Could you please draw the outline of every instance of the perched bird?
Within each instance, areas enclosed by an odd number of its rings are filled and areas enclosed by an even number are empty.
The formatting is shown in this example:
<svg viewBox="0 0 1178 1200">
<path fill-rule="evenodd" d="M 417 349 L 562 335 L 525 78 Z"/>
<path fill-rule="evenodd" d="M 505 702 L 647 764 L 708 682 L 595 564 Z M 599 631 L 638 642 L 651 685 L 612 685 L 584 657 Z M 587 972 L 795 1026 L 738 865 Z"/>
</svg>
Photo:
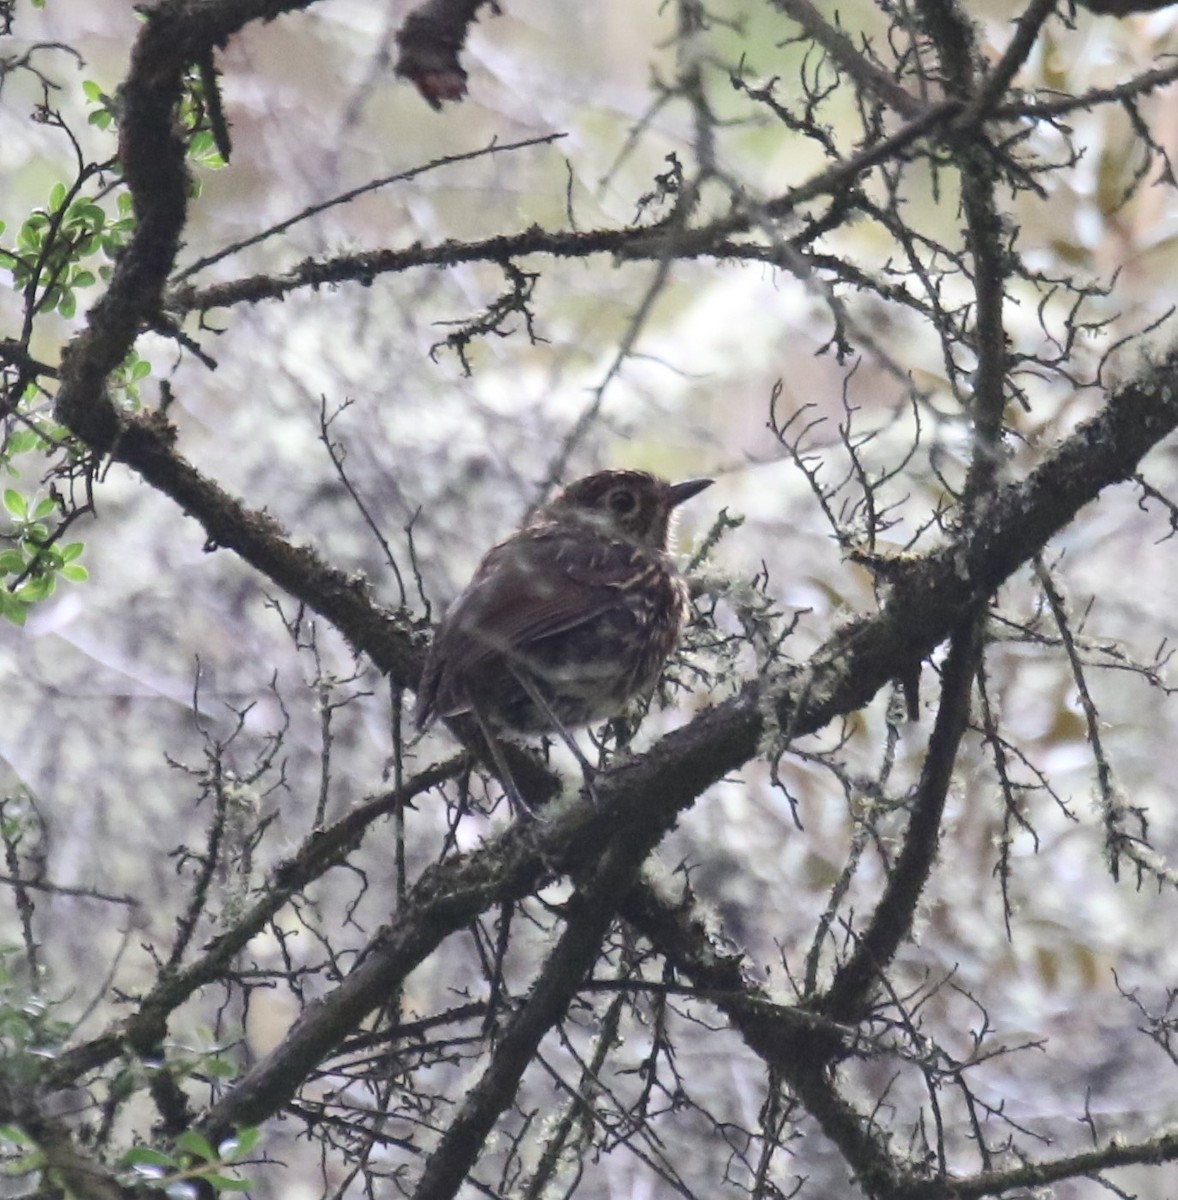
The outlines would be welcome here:
<svg viewBox="0 0 1178 1200">
<path fill-rule="evenodd" d="M 487 552 L 470 582 L 443 617 L 430 648 L 417 693 L 416 722 L 420 729 L 437 719 L 472 711 L 481 724 L 521 732 L 566 730 L 618 714 L 630 699 L 651 693 L 668 656 L 677 644 L 690 607 L 687 589 L 666 550 L 673 509 L 711 484 L 708 478 L 672 484 L 637 470 L 608 470 L 574 481 L 541 509 L 520 530 Z"/>
</svg>

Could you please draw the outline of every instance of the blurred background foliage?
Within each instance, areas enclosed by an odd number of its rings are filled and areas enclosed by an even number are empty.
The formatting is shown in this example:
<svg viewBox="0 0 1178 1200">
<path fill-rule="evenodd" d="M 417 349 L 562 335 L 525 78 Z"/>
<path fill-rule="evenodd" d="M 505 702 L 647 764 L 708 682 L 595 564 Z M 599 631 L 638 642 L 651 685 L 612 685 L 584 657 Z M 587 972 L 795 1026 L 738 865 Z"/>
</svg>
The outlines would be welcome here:
<svg viewBox="0 0 1178 1200">
<path fill-rule="evenodd" d="M 353 485 L 395 550 L 415 615 L 426 612 L 410 568 L 406 528 L 435 619 L 488 545 L 512 529 L 553 480 L 616 464 L 719 481 L 682 515 L 682 548 L 697 547 L 721 507 L 744 522 L 721 539 L 704 570 L 721 630 L 739 631 L 739 593 L 751 579 L 795 625 L 784 652 L 800 660 L 848 616 L 876 607 L 871 572 L 847 559 L 804 476 L 770 427 L 770 396 L 780 380 L 777 414 L 817 421 L 806 442 L 828 481 L 849 469 L 837 428 L 849 420 L 871 471 L 902 468 L 882 493 L 895 507 L 888 542 L 922 551 L 942 536 L 925 523 L 968 460 L 971 432 L 932 323 L 865 290 L 838 289 L 852 354 L 834 352 L 830 282 L 751 262 L 676 261 L 662 282 L 659 264 L 596 257 L 535 263 L 532 337 L 519 316 L 457 355 L 444 341 L 509 287 L 502 268 L 486 263 L 419 269 L 212 311 L 184 325 L 216 369 L 156 333 L 140 337 L 129 402 L 170 405 L 184 455 L 396 606 L 401 591 L 324 449 L 324 419 Z M 0 633 L 0 780 L 14 861 L 42 864 L 54 883 L 133 899 L 133 904 L 58 893 L 36 897 L 40 975 L 22 980 L 79 1039 L 103 1028 L 167 957 L 194 847 L 203 841 L 210 790 L 230 777 L 243 845 L 219 878 L 206 934 L 232 919 L 252 883 L 313 826 L 380 788 L 389 771 L 389 696 L 379 677 L 327 625 L 295 624 L 294 606 L 231 554 L 211 551 L 178 509 L 118 467 L 95 484 L 94 513 L 73 525 L 85 570 Z M 678 41 L 673 6 L 512 1 L 476 25 L 466 51 L 470 97 L 436 114 L 390 68 L 405 3 L 336 2 L 245 29 L 217 58 L 235 148 L 230 166 L 199 166 L 181 268 L 372 179 L 432 166 L 216 259 L 189 280 L 197 286 L 288 271 L 307 258 L 545 228 L 617 226 L 668 208 L 656 181 L 697 151 L 691 108 L 668 88 L 696 55 L 713 109 L 716 168 L 756 198 L 778 196 L 825 166 L 814 141 L 793 137 L 746 93 L 774 78 L 783 103 L 828 68 L 772 5 L 718 0 L 708 33 Z M 1059 645 L 998 626 L 986 660 L 988 696 L 1028 783 L 1022 825 L 1012 825 L 981 738 L 967 739 L 915 941 L 903 950 L 897 977 L 915 990 L 949 977 L 922 1015 L 962 1052 L 983 1025 L 1006 1047 L 1034 1046 L 979 1065 L 974 1084 L 1023 1129 L 1082 1146 L 1086 1130 L 1060 1123 L 1089 1111 L 1104 1137 L 1158 1128 L 1178 1117 L 1178 1077 L 1127 997 L 1164 1009 L 1178 978 L 1174 889 L 1109 877 L 1094 800 L 1094 767 L 1077 690 Z M 1105 105 L 1070 116 L 1076 162 L 1057 132 L 1035 125 L 1022 151 L 1060 168 L 1002 203 L 1023 258 L 1035 271 L 1093 287 L 1065 371 L 1036 370 L 1063 342 L 1074 295 L 1047 283 L 1016 282 L 1008 296 L 1007 333 L 1028 407 L 1009 406 L 1013 475 L 1024 471 L 1172 336 L 1178 200 L 1123 106 Z M 659 851 L 668 872 L 688 863 L 695 890 L 785 996 L 837 880 L 889 743 L 886 696 L 783 757 L 713 788 Z M 1173 699 L 1130 664 L 1155 664 L 1163 683 L 1178 602 L 1168 513 L 1121 488 L 1084 513 L 1048 550 L 1098 668 L 1089 677 L 1119 789 L 1148 815 L 1153 848 L 1171 864 L 1178 849 L 1171 756 L 1178 724 Z M 86 162 L 112 159 L 115 133 L 100 115 L 124 75 L 139 19 L 125 0 L 22 8 L 0 54 L 31 52 L 36 71 L 7 71 L 0 96 L 1 249 L 14 249 L 24 220 L 75 179 L 75 138 Z M 377 833 L 248 949 L 254 970 L 344 968 L 391 906 L 390 844 Z M 1178 8 L 1144 16 L 1051 22 L 1016 84 L 1074 94 L 1118 84 L 1178 51 Z M 207 988 L 172 1024 L 178 1053 L 246 1065 L 277 1042 L 306 998 L 295 987 Z M 761 1101 L 753 1057 L 730 1037 L 687 1052 L 717 1111 L 749 1125 Z M 917 163 L 901 181 L 905 217 L 928 237 L 959 245 L 957 178 Z M 639 746 L 733 687 L 699 635 L 676 671 L 688 686 L 643 726 Z M 28 353 L 54 364 L 102 286 L 100 245 L 67 302 L 36 318 Z M 422 1014 L 458 998 L 470 945 L 451 945 L 414 975 L 403 1008 Z M 822 249 L 878 274 L 896 259 L 895 239 L 879 223 L 862 218 L 831 231 Z M 409 819 L 410 870 L 436 856 L 447 813 L 427 799 Z M 918 773 L 929 717 L 901 729 L 887 794 L 900 798 Z M 999 57 L 1021 5 L 970 0 L 987 58 Z M 787 1175 L 842 1187 L 831 1150 L 816 1137 L 796 1145 Z M 343 1168 L 329 1163 L 325 1180 L 272 1166 L 255 1195 L 319 1196 Z M 647 1167 L 615 1153 L 584 1194 L 638 1195 Z M 886 1060 L 859 1065 L 863 1088 L 900 1109 L 918 1099 Z M 1175 150 L 1178 116 L 1171 87 L 1141 102 L 1157 147 Z M 843 86 L 820 111 L 838 145 L 858 135 L 856 95 Z M 1111 1176 L 1144 1200 L 1178 1191 L 1178 1170 L 1166 1166 Z M 881 887 L 882 863 L 867 854 L 852 882 L 846 909 L 867 908 Z M 1033 624 L 1039 589 L 1026 572 L 1004 592 L 1001 607 Z M 881 5 L 847 0 L 838 12 L 845 27 L 882 37 Z M 18 271 L 0 292 L 0 333 L 15 338 L 24 319 Z M 271 1135 L 267 1151 L 293 1168 L 308 1153 L 291 1121 Z M 713 1177 L 715 1149 L 682 1139 L 682 1173 Z M 33 455 L 6 482 L 35 506 L 43 496 Z M 1173 447 L 1159 448 L 1145 473 L 1162 491 L 1176 483 Z M 127 214 L 116 183 L 98 199 L 110 237 Z M 467 816 L 454 836 L 470 847 L 505 815 Z M 123 1139 L 145 1128 L 142 1096 L 117 1112 Z M 0 940 L 20 945 L 22 913 L 3 906 Z M 1072 1180 L 1057 1197 L 1096 1196 L 1099 1184 Z M 948 279 L 946 303 L 969 303 L 966 280 Z M 692 662 L 713 673 L 711 686 L 691 689 Z M 431 740 L 412 749 L 420 764 L 447 747 Z M 61 122 L 29 118 L 47 96 Z M 1005 847 L 1010 918 L 996 871 Z M 319 791 L 325 748 L 330 748 L 330 788 Z M 437 1064 L 439 1090 L 463 1076 Z M 703 200 L 723 212 L 722 184 Z"/>
</svg>

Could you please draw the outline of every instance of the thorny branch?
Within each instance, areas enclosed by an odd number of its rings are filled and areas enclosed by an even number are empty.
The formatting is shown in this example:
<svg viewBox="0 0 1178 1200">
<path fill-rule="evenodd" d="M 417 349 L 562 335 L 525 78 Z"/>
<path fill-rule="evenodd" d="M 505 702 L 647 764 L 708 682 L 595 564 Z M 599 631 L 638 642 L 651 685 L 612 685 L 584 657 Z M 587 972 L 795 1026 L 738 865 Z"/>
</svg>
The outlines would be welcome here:
<svg viewBox="0 0 1178 1200">
<path fill-rule="evenodd" d="M 557 235 L 538 230 L 471 243 L 354 255 L 199 291 L 175 287 L 174 262 L 186 221 L 187 181 L 183 146 L 172 121 L 185 66 L 211 63 L 213 51 L 248 23 L 308 5 L 309 0 L 162 4 L 148 15 L 125 86 L 120 153 L 140 224 L 105 293 L 63 358 L 57 415 L 95 454 L 125 464 L 199 521 L 211 545 L 228 548 L 328 620 L 404 689 L 414 687 L 421 648 L 405 612 L 381 613 L 362 585 L 290 541 L 272 519 L 243 505 L 179 454 L 166 416 L 117 411 L 103 387 L 142 329 L 174 315 L 283 295 L 294 289 L 421 266 L 495 260 L 522 281 L 516 257 L 608 255 L 663 263 L 693 257 L 747 257 L 792 267 L 827 228 L 821 215 L 787 241 L 761 245 L 740 238 L 819 199 L 842 200 L 875 168 L 901 161 L 924 141 L 953 157 L 961 173 L 971 305 L 951 320 L 978 359 L 968 406 L 976 438 L 958 523 L 938 548 L 896 569 L 878 615 L 845 623 L 802 665 L 776 665 L 642 754 L 621 762 L 595 781 L 596 807 L 584 796 L 424 870 L 343 980 L 305 1010 L 276 1049 L 221 1093 L 198 1121 L 214 1138 L 283 1111 L 307 1078 L 441 943 L 493 906 L 519 901 L 566 874 L 579 880 L 560 940 L 490 1056 L 487 1070 L 442 1134 L 417 1185 L 420 1197 L 455 1194 L 545 1035 L 563 1019 L 619 913 L 726 1018 L 820 1124 L 869 1193 L 896 1197 L 977 1196 L 1178 1155 L 1171 1136 L 952 1179 L 926 1177 L 842 1091 L 835 1067 L 856 1052 L 889 964 L 911 929 L 916 906 L 934 863 L 943 809 L 983 648 L 987 611 L 998 589 L 1107 486 L 1136 477 L 1141 458 L 1178 425 L 1178 355 L 1169 354 L 1118 389 L 1098 414 L 1057 444 L 1022 481 L 1003 481 L 1003 418 L 1012 390 L 1003 303 L 1005 286 L 1019 269 L 996 197 L 999 179 L 1020 174 L 989 133 L 988 120 L 1061 116 L 1075 107 L 1002 103 L 1055 5 L 1031 0 L 997 66 L 982 72 L 969 19 L 958 4 L 924 0 L 916 6 L 947 100 L 919 99 L 806 0 L 776 1 L 855 84 L 873 112 L 888 107 L 906 122 L 888 134 L 876 114 L 873 136 L 798 189 L 700 222 Z M 673 903 L 635 875 L 646 854 L 709 786 L 755 757 L 775 729 L 796 740 L 861 707 L 892 680 L 919 674 L 921 662 L 947 641 L 937 713 L 907 829 L 881 898 L 829 984 L 794 1009 L 770 1001 L 737 954 L 719 954 L 691 902 Z M 58 1057 L 44 1077 L 48 1088 L 64 1088 L 130 1048 L 158 1046 L 176 1008 L 223 969 L 308 882 L 346 859 L 375 819 L 464 770 L 465 756 L 425 770 L 306 840 L 233 927 L 193 953 L 193 920 L 180 931 L 173 958 L 127 1020 Z M 436 3 L 415 11 L 402 37 L 402 66 L 432 103 L 461 96 L 466 80 L 456 56 L 478 4 L 449 5 L 458 22 L 429 59 L 419 36 Z M 0 1117 L 20 1123 L 59 1157 L 58 1171 L 68 1187 L 83 1167 L 62 1129 L 40 1109 L 3 1093 Z M 1039 576 L 1080 687 L 1084 681 L 1062 600 L 1045 573 Z M 1174 78 L 1168 67 L 1101 96 L 1128 100 Z M 123 1194 L 99 1168 L 79 1194 Z M 934 285 L 917 311 L 945 315 Z M 1094 715 L 1085 707 L 1095 754 L 1100 754 Z M 216 865 L 212 851 L 199 879 L 206 887 Z M 845 212 L 872 210 L 853 196 Z M 551 779 L 536 771 L 531 784 L 551 788 Z"/>
</svg>

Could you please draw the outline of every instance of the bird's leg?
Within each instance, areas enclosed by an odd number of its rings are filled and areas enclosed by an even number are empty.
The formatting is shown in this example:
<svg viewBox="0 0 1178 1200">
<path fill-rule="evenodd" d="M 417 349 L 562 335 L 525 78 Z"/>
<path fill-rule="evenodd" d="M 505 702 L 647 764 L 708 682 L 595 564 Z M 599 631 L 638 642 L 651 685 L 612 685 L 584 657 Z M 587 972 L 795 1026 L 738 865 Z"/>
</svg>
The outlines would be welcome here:
<svg viewBox="0 0 1178 1200">
<path fill-rule="evenodd" d="M 509 668 L 517 681 L 540 711 L 547 718 L 553 729 L 575 758 L 581 768 L 586 789 L 595 807 L 600 804 L 594 787 L 593 780 L 598 771 L 585 757 L 572 735 L 559 718 L 532 678 L 522 671 Z"/>
<path fill-rule="evenodd" d="M 485 716 L 478 705 L 472 703 L 470 711 L 474 717 L 491 755 L 500 780 L 503 786 L 513 813 L 535 819 L 537 814 L 525 801 L 516 784 L 499 741 Z"/>
</svg>

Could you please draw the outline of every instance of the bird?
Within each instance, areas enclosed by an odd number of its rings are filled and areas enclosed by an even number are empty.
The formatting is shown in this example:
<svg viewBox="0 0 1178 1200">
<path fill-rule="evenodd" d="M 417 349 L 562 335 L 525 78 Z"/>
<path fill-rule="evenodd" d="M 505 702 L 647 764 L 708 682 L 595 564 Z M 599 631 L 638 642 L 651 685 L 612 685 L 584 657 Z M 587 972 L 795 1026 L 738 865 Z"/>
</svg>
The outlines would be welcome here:
<svg viewBox="0 0 1178 1200">
<path fill-rule="evenodd" d="M 570 483 L 513 534 L 490 549 L 439 624 L 428 651 L 417 692 L 415 719 L 420 730 L 434 721 L 472 712 L 481 726 L 524 735 L 556 730 L 568 739 L 566 731 L 617 716 L 633 698 L 650 696 L 666 660 L 678 643 L 689 614 L 689 592 L 667 549 L 674 510 L 714 482 L 705 478 L 670 483 L 642 470 L 603 470 Z"/>
</svg>

